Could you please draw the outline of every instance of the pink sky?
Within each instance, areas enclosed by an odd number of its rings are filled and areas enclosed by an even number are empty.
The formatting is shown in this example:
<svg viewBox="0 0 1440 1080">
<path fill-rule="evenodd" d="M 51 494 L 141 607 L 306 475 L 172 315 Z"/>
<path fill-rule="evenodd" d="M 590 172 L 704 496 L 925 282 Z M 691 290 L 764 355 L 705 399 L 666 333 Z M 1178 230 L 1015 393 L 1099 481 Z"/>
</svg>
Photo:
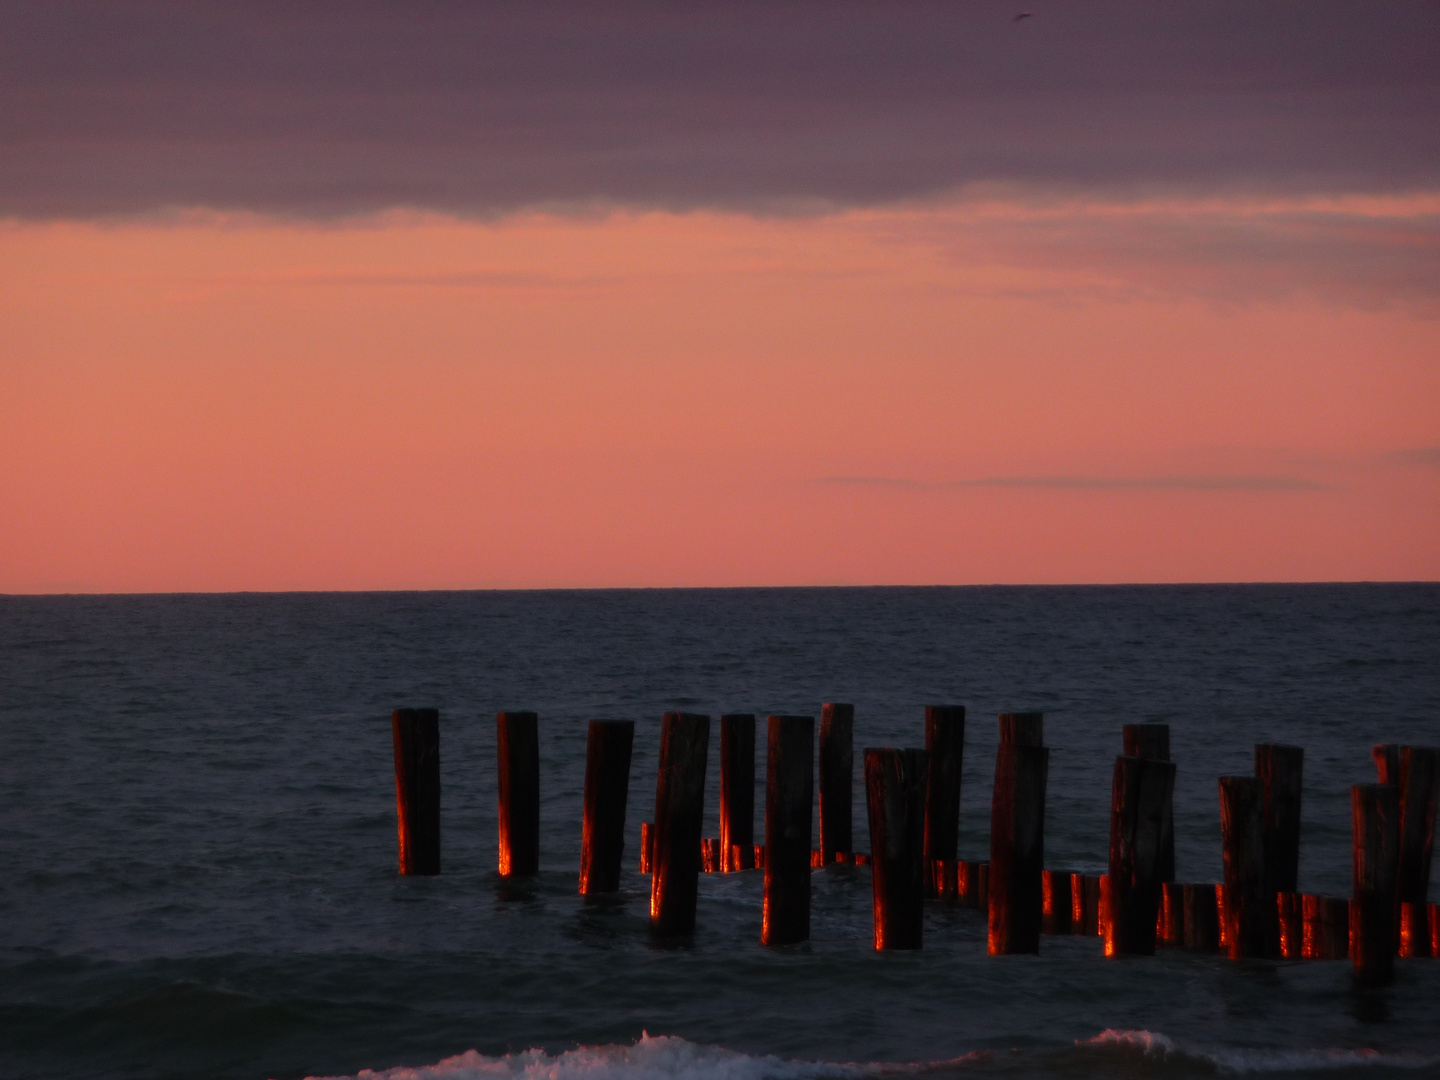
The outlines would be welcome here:
<svg viewBox="0 0 1440 1080">
<path fill-rule="evenodd" d="M 485 219 L 394 212 L 323 224 L 218 213 L 0 224 L 0 592 L 1044 582 L 1440 579 L 1440 308 L 1433 279 L 1440 195 L 1285 199 L 1232 196 L 1045 200 L 1004 189 L 975 189 L 924 201 L 784 216 L 724 210 L 513 212 Z"/>
</svg>

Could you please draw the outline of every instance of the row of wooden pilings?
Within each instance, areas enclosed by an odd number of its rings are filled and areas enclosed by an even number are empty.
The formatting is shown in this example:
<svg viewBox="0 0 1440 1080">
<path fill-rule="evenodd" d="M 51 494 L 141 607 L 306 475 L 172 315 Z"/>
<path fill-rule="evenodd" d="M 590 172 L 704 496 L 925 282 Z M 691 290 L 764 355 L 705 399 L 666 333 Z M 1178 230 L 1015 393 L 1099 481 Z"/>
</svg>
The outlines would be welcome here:
<svg viewBox="0 0 1440 1080">
<path fill-rule="evenodd" d="M 754 837 L 755 715 L 721 716 L 720 837 L 701 836 L 710 717 L 676 712 L 663 718 L 654 820 L 641 825 L 641 870 L 651 875 L 650 925 L 661 938 L 683 938 L 694 931 L 700 872 L 764 869 L 761 943 L 784 946 L 809 939 L 811 869 L 835 864 L 868 865 L 872 871 L 875 949 L 920 949 L 925 899 L 975 906 L 987 911 L 990 954 L 1038 952 L 1042 933 L 1099 933 L 1108 956 L 1153 954 L 1158 944 L 1226 952 L 1231 958 L 1350 959 L 1361 981 L 1380 984 L 1392 978 L 1395 956 L 1440 956 L 1440 911 L 1427 898 L 1440 777 L 1440 749 L 1384 745 L 1373 748 L 1380 783 L 1352 787 L 1353 895 L 1346 899 L 1297 893 L 1303 749 L 1278 743 L 1255 746 L 1255 775 L 1219 778 L 1224 880 L 1217 884 L 1176 882 L 1173 816 L 1174 774 L 1167 724 L 1126 725 L 1113 773 L 1108 874 L 1092 875 L 1044 869 L 1044 825 L 1049 756 L 1040 713 L 1000 714 L 988 863 L 957 860 L 965 711 L 960 705 L 925 707 L 925 749 L 865 749 L 863 769 L 871 851 L 853 851 L 853 705 L 826 703 L 819 725 L 819 844 L 812 848 L 816 737 L 813 716 L 769 716 L 763 845 Z M 579 888 L 587 897 L 620 890 L 634 721 L 594 721 L 589 724 Z M 440 867 L 439 724 L 436 709 L 399 709 L 393 715 L 401 874 L 438 874 Z M 499 873 L 509 878 L 539 871 L 539 720 L 534 712 L 501 712 L 496 719 L 499 778 Z"/>
</svg>

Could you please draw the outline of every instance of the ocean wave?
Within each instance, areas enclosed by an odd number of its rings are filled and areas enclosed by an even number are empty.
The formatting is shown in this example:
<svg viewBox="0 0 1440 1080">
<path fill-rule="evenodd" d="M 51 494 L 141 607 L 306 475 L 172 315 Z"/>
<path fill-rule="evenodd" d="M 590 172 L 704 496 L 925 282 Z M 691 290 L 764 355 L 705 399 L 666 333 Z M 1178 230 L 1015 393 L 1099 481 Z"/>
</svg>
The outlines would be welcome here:
<svg viewBox="0 0 1440 1080">
<path fill-rule="evenodd" d="M 1278 1073 L 1307 1073 L 1381 1066 L 1391 1069 L 1434 1069 L 1440 1066 L 1440 1056 L 1382 1052 L 1369 1048 L 1343 1049 L 1304 1049 L 1233 1048 L 1182 1046 L 1164 1034 L 1145 1030 L 1106 1029 L 1098 1035 L 1076 1042 L 1077 1046 L 1089 1050 L 1141 1058 L 1155 1062 L 1204 1064 L 1221 1074 Z"/>
<path fill-rule="evenodd" d="M 585 1047 L 552 1055 L 537 1049 L 492 1058 L 472 1050 L 428 1066 L 391 1068 L 381 1071 L 363 1070 L 353 1077 L 311 1077 L 306 1080 L 522 1080 L 842 1080 L 941 1070 L 990 1057 L 984 1052 L 948 1061 L 908 1065 L 884 1063 L 849 1064 L 785 1060 L 771 1055 L 753 1056 L 715 1046 L 700 1045 L 676 1036 L 651 1036 L 646 1032 L 635 1044 Z"/>
</svg>

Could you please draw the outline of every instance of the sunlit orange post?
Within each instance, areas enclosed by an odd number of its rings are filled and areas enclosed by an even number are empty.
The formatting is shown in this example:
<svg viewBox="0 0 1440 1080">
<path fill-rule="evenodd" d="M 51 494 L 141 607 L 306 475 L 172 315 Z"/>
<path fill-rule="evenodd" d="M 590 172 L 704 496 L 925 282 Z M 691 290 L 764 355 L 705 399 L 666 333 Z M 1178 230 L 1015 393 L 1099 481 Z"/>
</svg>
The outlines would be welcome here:
<svg viewBox="0 0 1440 1080">
<path fill-rule="evenodd" d="M 635 722 L 631 721 L 591 721 L 588 732 L 579 892 L 582 896 L 618 891 L 623 856 L 626 809 Z"/>
<path fill-rule="evenodd" d="M 926 782 L 926 755 L 924 750 L 884 748 L 864 750 L 864 771 L 871 850 L 874 945 L 877 950 L 916 949 L 922 948 L 924 899 L 923 855 L 924 835 L 924 802 Z"/>
<path fill-rule="evenodd" d="M 924 709 L 925 747 L 928 755 L 925 815 L 925 888 L 927 898 L 938 898 L 939 892 L 934 875 L 935 860 L 954 861 L 958 852 L 959 818 L 965 725 L 965 709 L 961 706 L 929 705 Z"/>
<path fill-rule="evenodd" d="M 694 932 L 701 857 L 701 835 L 705 778 L 710 718 L 705 715 L 671 712 L 663 718 L 657 784 L 655 820 L 652 829 L 653 843 L 650 917 L 652 931 L 661 938 L 686 937 Z"/>
<path fill-rule="evenodd" d="M 721 716 L 720 755 L 720 855 L 723 870 L 727 872 L 746 870 L 754 867 L 755 738 L 756 719 L 754 714 L 730 714 Z"/>
<path fill-rule="evenodd" d="M 502 877 L 530 876 L 538 873 L 539 853 L 539 772 L 538 717 L 533 711 L 497 713 L 498 804 L 498 871 Z"/>
<path fill-rule="evenodd" d="M 853 853 L 853 739 L 854 705 L 845 703 L 825 703 L 822 707 L 819 735 L 819 846 L 822 864 L 828 866 L 835 862 L 837 855 Z"/>
<path fill-rule="evenodd" d="M 1301 957 L 1308 959 L 1333 960 L 1345 959 L 1349 952 L 1349 901 L 1344 898 L 1335 898 L 1303 893 L 1300 897 L 1302 925 Z"/>
<path fill-rule="evenodd" d="M 992 798 L 987 947 L 990 955 L 1038 952 L 1042 917 L 1042 875 L 1044 856 L 1044 816 L 1049 752 L 1040 742 L 1043 733 L 1040 713 L 1000 715 L 1001 732 Z"/>
<path fill-rule="evenodd" d="M 399 871 L 401 875 L 438 875 L 440 871 L 440 791 L 438 711 L 434 709 L 395 709 L 391 717 L 396 781 L 398 832 Z"/>
<path fill-rule="evenodd" d="M 808 940 L 810 931 L 811 830 L 813 802 L 814 717 L 771 715 L 768 719 L 764 891 L 761 944 L 786 945 Z"/>
<path fill-rule="evenodd" d="M 1116 758 L 1113 776 L 1109 863 L 1105 955 L 1154 955 L 1161 895 L 1160 867 L 1176 768 L 1170 761 L 1121 755 Z"/>
<path fill-rule="evenodd" d="M 1377 772 L 1377 782 L 1381 784 L 1398 784 L 1400 777 L 1400 744 L 1375 744 L 1372 748 L 1372 756 Z"/>
<path fill-rule="evenodd" d="M 1070 934 L 1073 910 L 1071 888 L 1072 875 L 1068 872 L 1047 870 L 1042 872 L 1042 933 L 1049 935 Z"/>
</svg>

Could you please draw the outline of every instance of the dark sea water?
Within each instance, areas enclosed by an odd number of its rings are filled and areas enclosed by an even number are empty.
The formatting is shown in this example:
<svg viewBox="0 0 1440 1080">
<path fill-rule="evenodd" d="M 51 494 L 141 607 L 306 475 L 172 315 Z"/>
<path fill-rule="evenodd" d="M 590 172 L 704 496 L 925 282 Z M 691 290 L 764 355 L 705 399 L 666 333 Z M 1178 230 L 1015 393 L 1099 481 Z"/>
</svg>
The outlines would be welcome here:
<svg viewBox="0 0 1440 1080">
<path fill-rule="evenodd" d="M 923 704 L 968 706 L 961 857 L 985 858 L 997 711 L 1043 709 L 1050 752 L 1047 865 L 1096 872 L 1105 869 L 1110 776 L 1123 722 L 1164 721 L 1172 726 L 1179 878 L 1212 881 L 1221 875 L 1216 776 L 1251 771 L 1254 742 L 1289 741 L 1306 747 L 1301 888 L 1349 894 L 1349 784 L 1373 780 L 1372 742 L 1440 743 L 1440 585 L 843 589 L 0 598 L 0 1076 L 292 1078 L 395 1069 L 402 1077 L 552 1077 L 556 1080 L 786 1080 L 937 1072 L 958 1077 L 1184 1077 L 1253 1072 L 1286 1076 L 1440 1076 L 1440 961 L 1401 961 L 1393 987 L 1359 992 L 1345 963 L 1231 961 L 1169 949 L 1152 958 L 1105 961 L 1099 938 L 1044 937 L 1040 957 L 987 958 L 980 912 L 933 906 L 921 953 L 872 952 L 868 870 L 837 868 L 814 874 L 813 941 L 780 951 L 759 947 L 760 874 L 704 875 L 693 947 L 655 948 L 647 934 L 647 882 L 634 868 L 639 822 L 650 817 L 661 712 L 817 713 L 824 699 L 856 703 L 856 746 L 921 745 Z M 624 899 L 588 906 L 575 895 L 586 720 L 637 719 Z M 397 877 L 390 710 L 404 704 L 441 708 L 445 875 L 434 880 Z M 496 879 L 495 711 L 536 709 L 542 720 L 543 871 L 529 894 L 509 900 Z M 706 835 L 715 835 L 718 724 L 713 730 Z M 869 846 L 857 799 L 857 845 Z"/>
</svg>

